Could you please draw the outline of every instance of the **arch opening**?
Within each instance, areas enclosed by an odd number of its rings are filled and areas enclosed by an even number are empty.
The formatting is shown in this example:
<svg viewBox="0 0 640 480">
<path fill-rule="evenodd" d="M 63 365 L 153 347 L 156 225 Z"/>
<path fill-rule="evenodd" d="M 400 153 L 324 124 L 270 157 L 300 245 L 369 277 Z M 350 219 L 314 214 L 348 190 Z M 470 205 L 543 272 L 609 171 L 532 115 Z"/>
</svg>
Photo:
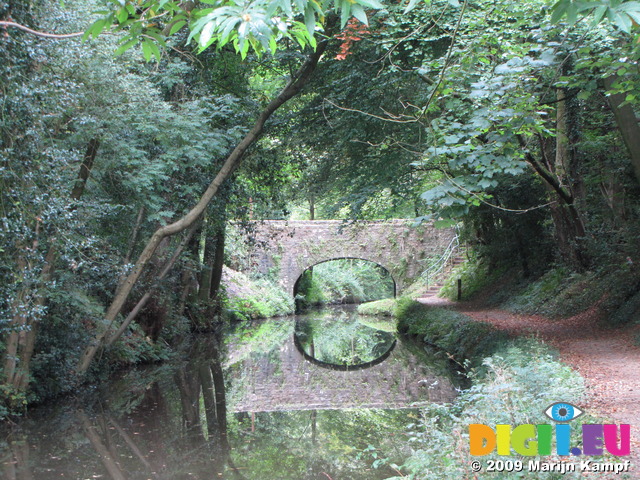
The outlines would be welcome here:
<svg viewBox="0 0 640 480">
<path fill-rule="evenodd" d="M 326 260 L 307 267 L 297 279 L 293 288 L 297 312 L 301 311 L 312 306 L 327 304 L 343 304 L 360 303 L 388 298 L 395 298 L 397 290 L 397 284 L 390 271 L 378 263 L 367 259 L 355 257 L 339 257 L 332 259 Z"/>
</svg>

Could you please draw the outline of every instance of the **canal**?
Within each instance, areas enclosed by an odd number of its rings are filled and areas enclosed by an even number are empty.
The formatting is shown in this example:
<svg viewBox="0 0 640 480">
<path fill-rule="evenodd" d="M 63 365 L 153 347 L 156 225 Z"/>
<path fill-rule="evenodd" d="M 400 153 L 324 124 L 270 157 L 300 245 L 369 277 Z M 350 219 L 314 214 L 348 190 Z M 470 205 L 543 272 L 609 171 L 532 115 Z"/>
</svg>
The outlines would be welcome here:
<svg viewBox="0 0 640 480">
<path fill-rule="evenodd" d="M 220 335 L 201 335 L 189 346 L 180 360 L 129 370 L 92 391 L 31 410 L 25 418 L 2 432 L 0 450 L 3 479 L 204 479 L 379 480 L 397 475 L 392 466 L 409 456 L 411 446 L 404 433 L 408 424 L 418 421 L 423 405 L 451 402 L 456 393 L 455 377 L 442 357 L 396 335 L 392 319 L 358 315 L 354 307 L 331 307 L 301 315 L 239 323 Z"/>
</svg>

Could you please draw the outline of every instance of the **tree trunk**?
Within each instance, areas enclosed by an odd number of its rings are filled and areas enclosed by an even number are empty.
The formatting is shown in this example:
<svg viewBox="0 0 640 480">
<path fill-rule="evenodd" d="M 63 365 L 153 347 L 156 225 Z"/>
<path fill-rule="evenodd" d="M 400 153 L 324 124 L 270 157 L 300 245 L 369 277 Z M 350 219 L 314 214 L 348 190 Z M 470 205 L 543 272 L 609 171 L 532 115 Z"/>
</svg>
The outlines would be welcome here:
<svg viewBox="0 0 640 480">
<path fill-rule="evenodd" d="M 140 230 L 145 214 L 145 207 L 143 206 L 139 208 L 135 224 L 130 236 L 126 255 L 123 262 L 125 265 L 129 263 L 133 254 Z M 123 284 L 126 279 L 126 275 L 123 271 L 119 278 L 116 290 L 116 294 L 121 289 Z"/>
<path fill-rule="evenodd" d="M 79 174 L 71 193 L 71 198 L 75 200 L 79 200 L 83 194 L 95 160 L 100 143 L 100 139 L 94 138 L 90 140 L 80 168 Z"/>
<path fill-rule="evenodd" d="M 176 249 L 171 257 L 167 261 L 158 275 L 155 282 L 149 290 L 145 293 L 118 328 L 109 338 L 105 339 L 106 346 L 109 346 L 116 342 L 142 309 L 144 308 L 161 282 L 171 269 L 192 237 L 194 232 L 198 229 L 199 225 L 197 222 L 188 231 L 185 237 Z"/>
<path fill-rule="evenodd" d="M 210 292 L 210 299 L 216 299 L 218 294 L 221 283 L 224 263 L 224 256 L 226 236 L 226 222 L 225 222 L 217 228 L 215 243 L 215 247 L 214 256 L 211 273 Z"/>
<path fill-rule="evenodd" d="M 203 260 L 201 270 L 199 276 L 199 288 L 197 298 L 198 303 L 207 303 L 210 298 L 211 283 L 212 277 L 212 265 L 215 253 L 215 240 L 210 237 L 209 233 L 208 222 L 204 222 L 206 227 L 202 229 L 202 243 L 204 244 L 202 250 L 202 256 Z"/>
<path fill-rule="evenodd" d="M 253 127 L 227 158 L 219 172 L 204 193 L 196 205 L 185 215 L 173 223 L 160 228 L 151 237 L 138 259 L 134 267 L 113 300 L 105 315 L 108 327 L 97 334 L 91 344 L 87 347 L 82 355 L 77 368 L 77 373 L 82 376 L 86 373 L 95 356 L 104 345 L 105 339 L 109 337 L 112 326 L 143 271 L 149 262 L 161 241 L 165 238 L 181 232 L 193 225 L 203 214 L 206 208 L 215 195 L 225 179 L 229 177 L 238 166 L 247 149 L 261 136 L 266 122 L 277 109 L 290 99 L 297 95 L 309 80 L 332 35 L 333 25 L 327 27 L 328 38 L 318 43 L 316 51 L 310 55 L 302 66 L 280 93 L 269 104 L 261 113 Z"/>
<path fill-rule="evenodd" d="M 42 310 L 46 305 L 45 286 L 51 281 L 57 254 L 55 239 L 51 239 L 51 245 L 45 257 L 40 277 L 34 291 L 33 286 L 24 286 L 19 293 L 13 303 L 13 316 L 7 341 L 4 365 L 4 383 L 19 393 L 26 392 L 30 379 L 30 362 L 33 355 L 37 333 L 37 321 L 30 312 L 25 313 L 26 307 Z M 89 143 L 76 181 L 70 195 L 72 200 L 78 201 L 84 192 L 100 143 L 99 139 L 93 138 Z M 30 267 L 25 255 L 20 253 L 17 263 L 19 271 L 25 274 Z M 37 220 L 36 229 L 36 236 L 32 250 L 37 250 L 40 220 Z M 32 295 L 33 299 L 28 301 Z"/>
<path fill-rule="evenodd" d="M 569 258 L 578 269 L 585 269 L 589 267 L 590 263 L 584 244 L 584 238 L 586 234 L 583 220 L 576 206 L 576 190 L 582 190 L 575 187 L 582 184 L 571 146 L 571 138 L 570 125 L 572 120 L 564 89 L 557 89 L 556 139 L 554 172 L 559 184 L 571 193 L 571 201 L 564 204 L 558 202 L 552 206 L 552 215 L 557 234 L 561 240 L 560 245 L 564 257 Z"/>
<path fill-rule="evenodd" d="M 556 140 L 555 145 L 555 156 L 552 161 L 549 153 L 550 145 L 540 136 L 540 161 L 529 152 L 527 143 L 521 135 L 516 136 L 525 151 L 525 158 L 543 180 L 551 196 L 556 201 L 551 204 L 551 213 L 555 229 L 556 241 L 561 256 L 569 261 L 577 270 L 586 270 L 591 263 L 584 244 L 586 233 L 583 220 L 576 205 L 576 200 L 568 173 L 575 165 L 570 157 L 572 151 L 570 147 L 568 111 L 566 107 L 566 96 L 562 90 L 557 90 Z"/>
<path fill-rule="evenodd" d="M 640 184 L 640 127 L 638 124 L 638 120 L 634 111 L 630 104 L 622 105 L 626 99 L 622 93 L 615 93 L 608 96 L 608 101 L 625 144 L 629 153 L 631 162 L 636 179 Z M 603 79 L 605 90 L 611 90 L 616 79 L 616 76 L 610 76 Z"/>
</svg>

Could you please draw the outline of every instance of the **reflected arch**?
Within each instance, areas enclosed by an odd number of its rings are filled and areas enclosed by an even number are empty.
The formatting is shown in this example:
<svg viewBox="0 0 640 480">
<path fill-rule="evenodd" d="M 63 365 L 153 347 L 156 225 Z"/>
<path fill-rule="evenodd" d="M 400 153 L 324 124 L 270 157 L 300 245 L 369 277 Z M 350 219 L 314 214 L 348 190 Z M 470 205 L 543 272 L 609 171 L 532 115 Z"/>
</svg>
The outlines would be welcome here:
<svg viewBox="0 0 640 480">
<path fill-rule="evenodd" d="M 306 352 L 300 341 L 299 337 L 294 334 L 293 340 L 296 348 L 305 360 L 319 367 L 339 371 L 353 371 L 366 369 L 378 365 L 387 359 L 391 354 L 395 348 L 397 343 L 397 339 L 394 339 L 389 348 L 380 356 L 373 360 L 367 362 L 351 364 L 341 364 L 325 362 L 317 359 Z"/>
</svg>

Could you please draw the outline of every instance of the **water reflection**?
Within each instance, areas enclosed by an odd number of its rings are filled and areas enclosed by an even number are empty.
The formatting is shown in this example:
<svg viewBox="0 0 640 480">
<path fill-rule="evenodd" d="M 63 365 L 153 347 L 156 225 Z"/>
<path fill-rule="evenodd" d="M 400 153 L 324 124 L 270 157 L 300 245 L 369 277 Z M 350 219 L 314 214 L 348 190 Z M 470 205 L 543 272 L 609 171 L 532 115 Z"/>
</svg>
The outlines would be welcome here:
<svg viewBox="0 0 640 480">
<path fill-rule="evenodd" d="M 293 344 L 295 318 L 248 323 L 225 337 L 200 337 L 180 363 L 133 370 L 85 398 L 71 399 L 33 411 L 20 424 L 0 431 L 0 465 L 3 477 L 11 480 L 112 478 L 118 480 L 159 479 L 268 479 L 299 480 L 326 479 L 377 480 L 395 475 L 391 470 L 372 469 L 373 457 L 363 452 L 370 444 L 391 461 L 400 462 L 406 455 L 405 424 L 413 422 L 419 410 L 402 408 L 420 402 L 451 400 L 455 390 L 445 376 L 437 376 L 425 354 L 400 341 L 386 361 L 369 369 L 352 372 L 323 369 L 305 360 Z M 373 356 L 383 351 L 371 340 Z M 357 351 L 364 359 L 368 349 Z"/>
<path fill-rule="evenodd" d="M 352 370 L 374 366 L 387 358 L 395 345 L 395 335 L 385 329 L 377 328 L 375 324 L 366 325 L 358 321 L 359 314 L 351 309 L 343 308 L 314 312 L 300 317 L 296 320 L 294 339 L 295 343 L 307 360 L 311 361 L 318 365 L 337 369 Z"/>
</svg>

